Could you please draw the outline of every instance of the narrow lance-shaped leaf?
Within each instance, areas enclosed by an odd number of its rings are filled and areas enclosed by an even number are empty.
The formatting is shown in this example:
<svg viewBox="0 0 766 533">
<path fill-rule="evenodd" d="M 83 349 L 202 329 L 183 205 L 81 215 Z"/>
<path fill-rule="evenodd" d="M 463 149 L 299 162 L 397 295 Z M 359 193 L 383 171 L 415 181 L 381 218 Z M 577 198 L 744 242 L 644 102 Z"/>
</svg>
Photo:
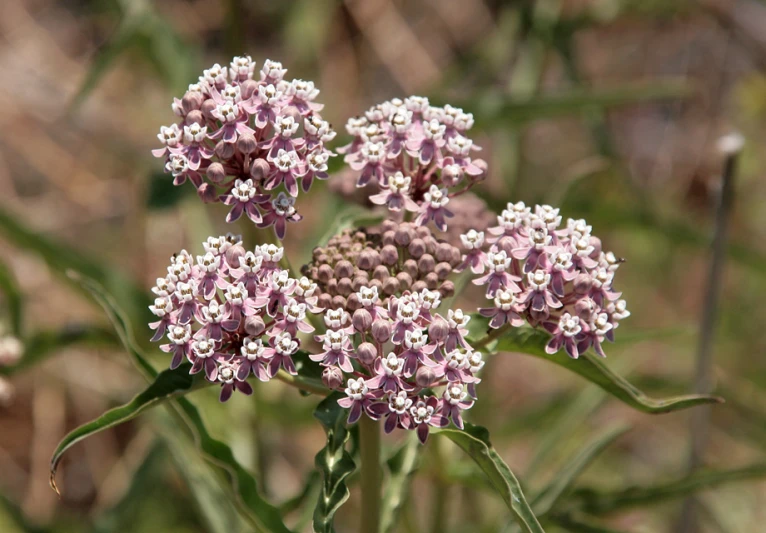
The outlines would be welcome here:
<svg viewBox="0 0 766 533">
<path fill-rule="evenodd" d="M 717 396 L 692 394 L 662 399 L 654 399 L 649 397 L 622 377 L 613 372 L 596 356 L 590 353 L 583 354 L 578 359 L 574 359 L 562 352 L 551 354 L 546 353 L 545 347 L 550 337 L 546 331 L 527 327 L 509 329 L 496 342 L 486 345 L 492 353 L 503 352 L 515 352 L 533 356 L 552 362 L 569 370 L 592 382 L 631 407 L 650 414 L 657 414 L 675 411 L 704 404 L 723 403 L 723 399 Z M 486 321 L 481 315 L 472 315 L 472 320 Z"/>
<path fill-rule="evenodd" d="M 630 429 L 625 426 L 617 426 L 608 430 L 588 444 L 558 471 L 552 479 L 532 500 L 532 506 L 537 516 L 542 516 L 554 509 L 557 504 L 571 489 L 576 480 L 585 469 L 612 443 Z"/>
<path fill-rule="evenodd" d="M 344 448 L 351 434 L 346 427 L 347 412 L 338 405 L 339 393 L 334 393 L 329 396 L 318 405 L 315 412 L 315 416 L 323 426 L 327 435 L 327 445 L 315 456 L 315 466 L 322 472 L 323 480 L 318 502 L 314 512 L 313 525 L 315 533 L 330 533 L 334 531 L 333 522 L 335 513 L 348 498 L 350 493 L 346 483 L 346 478 L 355 471 L 356 466 L 351 456 Z"/>
<path fill-rule="evenodd" d="M 228 481 L 227 485 L 233 496 L 238 508 L 248 520 L 258 528 L 271 533 L 291 533 L 284 523 L 278 509 L 269 503 L 260 495 L 255 477 L 239 464 L 229 446 L 211 437 L 196 407 L 184 397 L 176 397 L 170 403 L 174 412 L 184 421 L 192 433 L 197 447 L 208 461 L 224 471 Z M 157 379 L 159 374 L 147 360 L 136 344 L 130 324 L 114 301 L 99 284 L 75 273 L 70 273 L 71 277 L 78 280 L 104 309 L 131 359 L 139 370 L 150 383 Z"/>
<path fill-rule="evenodd" d="M 439 430 L 438 433 L 449 438 L 461 448 L 476 462 L 486 475 L 495 489 L 500 495 L 512 513 L 514 518 L 525 533 L 540 533 L 544 531 L 530 506 L 527 502 L 518 481 L 508 466 L 502 459 L 490 443 L 488 431 L 482 427 L 466 423 L 463 431 L 452 428 Z"/>
<path fill-rule="evenodd" d="M 400 510 L 407 496 L 410 482 L 419 462 L 419 453 L 421 446 L 415 434 L 411 433 L 404 444 L 387 463 L 389 472 L 388 481 L 384 493 L 381 512 L 381 532 L 388 533 L 395 531 Z"/>
<path fill-rule="evenodd" d="M 570 500 L 574 506 L 590 514 L 604 514 L 634 507 L 645 506 L 667 501 L 672 498 L 682 497 L 700 491 L 728 483 L 766 478 L 766 464 L 761 463 L 741 468 L 728 470 L 702 470 L 670 482 L 644 486 L 635 486 L 613 492 L 605 492 L 589 488 L 577 489 L 572 495 Z"/>
<path fill-rule="evenodd" d="M 73 430 L 61 441 L 55 450 L 51 459 L 50 470 L 50 485 L 58 492 L 55 480 L 57 468 L 65 452 L 75 444 L 86 438 L 129 421 L 145 411 L 175 396 L 188 393 L 195 383 L 205 383 L 200 379 L 195 380 L 189 373 L 191 365 L 185 364 L 174 370 L 166 370 L 160 373 L 150 386 L 126 404 L 107 411 L 96 419 Z"/>
</svg>

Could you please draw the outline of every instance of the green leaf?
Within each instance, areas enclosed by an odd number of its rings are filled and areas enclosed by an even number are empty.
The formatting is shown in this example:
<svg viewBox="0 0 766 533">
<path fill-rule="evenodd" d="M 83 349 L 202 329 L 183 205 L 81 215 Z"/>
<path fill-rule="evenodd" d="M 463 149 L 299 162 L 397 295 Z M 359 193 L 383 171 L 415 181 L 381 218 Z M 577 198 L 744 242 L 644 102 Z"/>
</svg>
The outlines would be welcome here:
<svg viewBox="0 0 766 533">
<path fill-rule="evenodd" d="M 495 489 L 501 496 L 513 514 L 514 518 L 525 533 L 540 533 L 544 531 L 540 525 L 532 509 L 526 500 L 518 481 L 508 466 L 492 446 L 489 437 L 489 433 L 485 428 L 466 423 L 464 431 L 452 428 L 438 430 L 438 434 L 448 437 L 467 453 L 479 466 L 488 478 Z"/>
<path fill-rule="evenodd" d="M 532 507 L 538 516 L 544 515 L 552 510 L 556 505 L 571 489 L 578 476 L 587 468 L 596 457 L 618 438 L 630 429 L 625 426 L 617 426 L 608 430 L 587 445 L 555 474 L 549 484 L 540 491 L 532 500 Z"/>
<path fill-rule="evenodd" d="M 550 518 L 553 523 L 562 528 L 569 533 L 624 533 L 623 531 L 604 526 L 594 521 L 589 517 L 575 516 L 571 514 L 556 515 Z"/>
<path fill-rule="evenodd" d="M 285 525 L 277 508 L 269 503 L 259 494 L 257 482 L 253 476 L 239 464 L 229 446 L 211 437 L 196 407 L 185 398 L 177 397 L 172 400 L 170 404 L 177 415 L 184 421 L 191 432 L 197 447 L 209 462 L 224 471 L 227 481 L 227 485 L 240 512 L 256 527 L 271 533 L 291 533 Z M 103 308 L 115 328 L 122 343 L 137 368 L 149 382 L 153 382 L 160 375 L 147 360 L 136 344 L 130 324 L 111 296 L 97 283 L 74 273 L 69 274 L 93 295 L 93 297 Z"/>
<path fill-rule="evenodd" d="M 618 511 L 629 508 L 646 506 L 689 495 L 699 491 L 734 482 L 761 479 L 766 477 L 766 464 L 761 463 L 741 468 L 728 470 L 702 470 L 672 481 L 646 486 L 635 486 L 613 492 L 604 492 L 589 488 L 577 489 L 572 495 L 570 499 L 573 504 L 585 512 L 598 515 Z"/>
<path fill-rule="evenodd" d="M 6 301 L 8 312 L 8 318 L 10 323 L 11 331 L 17 338 L 23 337 L 23 298 L 15 276 L 11 270 L 5 262 L 0 261 L 0 292 Z"/>
<path fill-rule="evenodd" d="M 346 484 L 346 478 L 355 471 L 356 466 L 350 454 L 346 451 L 345 446 L 349 439 L 350 433 L 346 426 L 347 411 L 339 406 L 337 401 L 342 395 L 336 392 L 324 399 L 316 408 L 315 416 L 322 425 L 327 435 L 327 445 L 315 456 L 315 464 L 318 470 L 322 472 L 323 479 L 322 486 L 317 505 L 314 512 L 313 525 L 315 533 L 330 533 L 334 532 L 333 522 L 335 513 L 349 497 L 350 492 Z"/>
<path fill-rule="evenodd" d="M 381 532 L 386 533 L 391 533 L 395 530 L 402 505 L 406 498 L 411 479 L 418 467 L 419 459 L 420 444 L 415 434 L 411 433 L 407 438 L 404 444 L 387 462 L 389 473 L 388 480 L 383 497 L 381 512 Z"/>
<path fill-rule="evenodd" d="M 55 477 L 58 466 L 64 454 L 70 447 L 84 439 L 108 429 L 122 424 L 131 420 L 146 410 L 155 406 L 175 396 L 188 393 L 196 381 L 198 383 L 203 380 L 195 380 L 189 373 L 191 365 L 185 364 L 173 370 L 166 370 L 160 373 L 150 386 L 126 404 L 107 411 L 96 419 L 77 428 L 69 433 L 57 446 L 52 456 L 50 464 L 50 485 L 58 493 L 55 481 Z"/>
<path fill-rule="evenodd" d="M 118 341 L 113 331 L 109 329 L 85 324 L 71 324 L 57 331 L 41 331 L 27 337 L 24 341 L 24 353 L 20 360 L 14 365 L 6 367 L 0 367 L 0 375 L 12 375 L 40 363 L 62 349 L 72 345 L 107 346 L 118 346 Z"/>
<path fill-rule="evenodd" d="M 545 348 L 550 336 L 546 331 L 528 327 L 513 328 L 503 333 L 494 345 L 487 344 L 492 353 L 505 352 L 514 352 L 537 357 L 552 362 L 577 374 L 600 387 L 628 405 L 643 412 L 653 414 L 665 413 L 692 407 L 699 405 L 725 402 L 722 398 L 710 395 L 686 395 L 662 399 L 654 399 L 649 397 L 626 380 L 613 372 L 595 355 L 587 353 L 575 360 L 562 352 L 550 355 L 546 353 Z M 486 322 L 485 318 L 475 313 L 471 321 Z"/>
</svg>

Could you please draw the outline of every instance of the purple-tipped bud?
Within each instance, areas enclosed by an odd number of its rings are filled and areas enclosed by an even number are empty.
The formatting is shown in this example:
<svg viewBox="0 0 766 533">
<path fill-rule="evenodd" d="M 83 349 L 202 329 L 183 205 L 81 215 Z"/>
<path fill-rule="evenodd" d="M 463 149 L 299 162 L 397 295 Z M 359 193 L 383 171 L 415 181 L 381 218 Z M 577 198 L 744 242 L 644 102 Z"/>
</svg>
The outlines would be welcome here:
<svg viewBox="0 0 766 533">
<path fill-rule="evenodd" d="M 394 221 L 390 219 L 387 219 L 382 222 L 380 226 L 383 232 L 394 231 L 395 231 L 398 226 L 398 224 Z"/>
<path fill-rule="evenodd" d="M 235 149 L 234 145 L 230 143 L 227 143 L 222 140 L 216 144 L 214 150 L 215 154 L 220 158 L 225 160 L 233 157 Z"/>
<path fill-rule="evenodd" d="M 355 330 L 361 333 L 365 333 L 371 328 L 373 320 L 371 314 L 365 309 L 358 309 L 353 313 L 352 322 L 353 326 Z"/>
<path fill-rule="evenodd" d="M 204 100 L 203 94 L 195 91 L 188 91 L 184 96 L 182 100 L 182 108 L 184 113 L 188 115 L 192 111 L 199 110 Z"/>
<path fill-rule="evenodd" d="M 443 243 L 438 244 L 436 248 L 435 255 L 436 260 L 440 262 L 449 262 L 452 256 L 453 247 L 448 243 Z"/>
<path fill-rule="evenodd" d="M 434 271 L 437 276 L 439 280 L 445 280 L 449 275 L 452 272 L 452 268 L 450 264 L 446 262 L 439 262 L 435 267 Z"/>
<path fill-rule="evenodd" d="M 415 379 L 416 383 L 419 387 L 426 388 L 432 385 L 436 381 L 437 377 L 435 371 L 431 367 L 423 365 L 419 367 L 416 373 Z"/>
<path fill-rule="evenodd" d="M 382 261 L 384 265 L 395 265 L 398 261 L 398 253 L 397 248 L 393 245 L 389 244 L 384 246 L 381 250 L 380 254 Z"/>
<path fill-rule="evenodd" d="M 447 280 L 441 283 L 439 290 L 440 293 L 443 298 L 447 298 L 452 297 L 455 293 L 455 286 L 453 282 L 449 280 Z"/>
<path fill-rule="evenodd" d="M 411 292 L 416 293 L 420 292 L 424 289 L 428 287 L 425 281 L 421 280 L 417 280 L 412 284 L 411 288 Z"/>
<path fill-rule="evenodd" d="M 206 171 L 206 175 L 211 182 L 216 183 L 220 183 L 224 181 L 226 177 L 226 173 L 222 164 L 218 162 L 212 162 Z"/>
<path fill-rule="evenodd" d="M 591 236 L 589 240 L 589 244 L 594 248 L 590 255 L 591 259 L 598 259 L 602 251 L 602 243 L 599 237 Z"/>
<path fill-rule="evenodd" d="M 376 342 L 381 343 L 381 344 L 389 341 L 391 337 L 391 330 L 390 325 L 388 320 L 377 319 L 373 321 L 371 328 L 372 335 Z"/>
<path fill-rule="evenodd" d="M 246 252 L 245 248 L 240 244 L 236 244 L 231 246 L 226 250 L 225 255 L 225 259 L 228 265 L 233 268 L 238 268 L 240 265 L 240 258 L 244 256 Z"/>
<path fill-rule="evenodd" d="M 245 331 L 248 335 L 256 337 L 262 334 L 265 330 L 265 325 L 263 319 L 258 315 L 253 315 L 246 318 L 244 326 Z"/>
<path fill-rule="evenodd" d="M 426 251 L 426 246 L 424 241 L 420 238 L 416 238 L 411 241 L 409 245 L 408 250 L 411 256 L 415 259 L 419 259 Z"/>
<path fill-rule="evenodd" d="M 488 166 L 487 162 L 482 159 L 475 159 L 471 162 L 476 166 L 482 171 L 481 174 L 474 176 L 470 176 L 470 179 L 475 182 L 482 181 L 487 178 L 488 172 Z"/>
<path fill-rule="evenodd" d="M 361 308 L 362 306 L 359 300 L 358 295 L 354 292 L 353 292 L 347 296 L 347 309 L 350 311 L 355 311 Z"/>
<path fill-rule="evenodd" d="M 337 295 L 332 297 L 332 309 L 346 308 L 347 303 L 346 299 L 342 296 L 341 295 Z"/>
<path fill-rule="evenodd" d="M 396 244 L 400 246 L 404 247 L 408 246 L 413 239 L 415 235 L 414 231 L 411 227 L 402 225 L 396 229 L 394 239 Z"/>
<path fill-rule="evenodd" d="M 408 273 L 412 279 L 417 278 L 418 274 L 418 267 L 417 262 L 413 259 L 409 259 L 404 262 L 403 266 L 402 271 Z"/>
<path fill-rule="evenodd" d="M 270 174 L 271 170 L 269 162 L 264 159 L 260 158 L 254 160 L 251 166 L 250 171 L 250 176 L 256 181 L 262 181 Z"/>
<path fill-rule="evenodd" d="M 200 199 L 205 203 L 215 203 L 218 199 L 218 195 L 216 190 L 214 186 L 208 183 L 202 183 L 198 189 L 197 188 L 197 193 Z"/>
<path fill-rule="evenodd" d="M 349 261 L 345 260 L 340 260 L 335 266 L 334 272 L 336 277 L 341 278 L 349 278 L 353 276 L 354 270 L 354 266 Z"/>
<path fill-rule="evenodd" d="M 332 307 L 332 296 L 327 293 L 323 293 L 319 296 L 318 301 L 318 306 L 324 309 L 328 309 Z"/>
<path fill-rule="evenodd" d="M 412 277 L 406 272 L 401 272 L 396 275 L 396 278 L 399 282 L 400 288 L 402 290 L 406 290 L 410 288 L 412 284 Z"/>
<path fill-rule="evenodd" d="M 385 265 L 380 265 L 374 269 L 373 274 L 373 278 L 378 281 L 382 282 L 390 276 L 389 270 Z"/>
<path fill-rule="evenodd" d="M 429 272 L 425 277 L 426 286 L 430 290 L 435 290 L 439 285 L 439 279 L 438 275 L 434 272 Z"/>
<path fill-rule="evenodd" d="M 593 314 L 598 308 L 594 300 L 589 297 L 585 297 L 578 300 L 575 304 L 575 312 L 580 319 L 584 321 L 588 322 L 592 319 Z"/>
<path fill-rule="evenodd" d="M 364 364 L 369 366 L 369 365 L 373 364 L 378 355 L 377 349 L 373 343 L 365 342 L 361 343 L 357 349 L 357 356 L 360 361 Z"/>
<path fill-rule="evenodd" d="M 437 315 L 429 326 L 428 331 L 428 335 L 430 340 L 440 343 L 446 340 L 448 336 L 449 332 L 449 325 L 446 320 L 438 316 Z"/>
<path fill-rule="evenodd" d="M 346 277 L 338 279 L 337 289 L 338 293 L 344 297 L 348 297 L 352 292 L 352 282 L 350 278 Z"/>
<path fill-rule="evenodd" d="M 375 258 L 376 252 L 371 250 L 365 249 L 360 254 L 358 258 L 357 267 L 363 270 L 372 270 L 375 266 Z"/>
<path fill-rule="evenodd" d="M 340 368 L 336 366 L 331 366 L 325 368 L 322 373 L 322 381 L 324 385 L 330 389 L 335 390 L 340 388 L 343 384 L 343 374 Z"/>
<path fill-rule="evenodd" d="M 249 154 L 255 151 L 257 144 L 252 134 L 247 133 L 243 133 L 239 135 L 236 144 L 237 150 L 243 154 Z"/>
<path fill-rule="evenodd" d="M 329 264 L 325 263 L 319 266 L 317 274 L 319 281 L 323 283 L 328 283 L 333 276 L 333 269 Z"/>
<path fill-rule="evenodd" d="M 400 284 L 397 278 L 392 276 L 383 281 L 383 293 L 389 296 L 394 294 L 398 292 L 400 288 Z"/>
<path fill-rule="evenodd" d="M 418 261 L 417 265 L 418 269 L 421 274 L 425 274 L 433 272 L 436 264 L 433 256 L 429 254 L 424 254 Z"/>
</svg>

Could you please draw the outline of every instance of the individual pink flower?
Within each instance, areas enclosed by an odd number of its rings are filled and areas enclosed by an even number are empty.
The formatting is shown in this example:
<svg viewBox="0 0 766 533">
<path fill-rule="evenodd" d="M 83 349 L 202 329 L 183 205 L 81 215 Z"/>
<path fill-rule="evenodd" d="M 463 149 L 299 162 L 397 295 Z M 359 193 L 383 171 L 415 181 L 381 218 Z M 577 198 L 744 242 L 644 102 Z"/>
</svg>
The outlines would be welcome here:
<svg viewBox="0 0 766 533">
<path fill-rule="evenodd" d="M 263 194 L 257 194 L 257 190 L 254 186 L 252 179 L 242 180 L 237 178 L 229 194 L 220 196 L 220 200 L 226 205 L 233 206 L 225 220 L 230 223 L 239 219 L 244 212 L 253 222 L 258 223 L 263 221 L 256 205 L 269 201 L 270 196 Z"/>
<path fill-rule="evenodd" d="M 285 235 L 287 222 L 299 222 L 303 217 L 297 213 L 294 206 L 295 200 L 280 192 L 277 198 L 273 200 L 263 218 L 262 222 L 258 224 L 258 227 L 269 227 L 273 225 L 275 229 L 275 233 L 279 239 L 283 239 Z"/>
<path fill-rule="evenodd" d="M 440 413 L 441 406 L 436 398 L 432 396 L 424 400 L 420 400 L 410 407 L 411 427 L 416 430 L 419 439 L 424 445 L 428 437 L 430 427 L 435 427 L 440 428 L 445 427 L 449 424 L 449 420 Z"/>
<path fill-rule="evenodd" d="M 423 203 L 420 207 L 418 216 L 415 222 L 420 225 L 426 225 L 429 221 L 433 221 L 436 227 L 441 231 L 445 231 L 447 227 L 446 219 L 455 215 L 446 207 L 449 201 L 447 189 L 441 189 L 436 185 L 432 185 L 427 193 L 424 194 L 424 199 Z"/>
<path fill-rule="evenodd" d="M 408 211 L 417 211 L 419 206 L 410 198 L 409 191 L 411 181 L 411 177 L 405 177 L 401 172 L 397 172 L 393 175 L 388 177 L 386 184 L 381 186 L 383 190 L 380 194 L 370 196 L 370 201 L 375 204 L 380 205 L 386 205 L 389 210 L 397 212 L 402 210 L 403 208 Z"/>
</svg>

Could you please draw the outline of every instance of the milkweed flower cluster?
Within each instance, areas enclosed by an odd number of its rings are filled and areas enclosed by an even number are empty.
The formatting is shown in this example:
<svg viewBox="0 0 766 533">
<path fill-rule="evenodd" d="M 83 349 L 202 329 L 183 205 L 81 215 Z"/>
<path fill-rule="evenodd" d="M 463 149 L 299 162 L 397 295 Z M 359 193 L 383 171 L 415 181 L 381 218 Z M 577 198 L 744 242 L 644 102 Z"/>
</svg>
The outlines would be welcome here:
<svg viewBox="0 0 766 533">
<path fill-rule="evenodd" d="M 465 338 L 470 317 L 458 309 L 448 311 L 446 318 L 434 312 L 441 303 L 441 293 L 425 288 L 418 292 L 405 291 L 401 296 L 390 296 L 387 305 L 382 304 L 377 286 L 363 286 L 355 293 L 360 306 L 351 315 L 345 308 L 327 309 L 323 318 L 328 331 L 316 338 L 322 345 L 322 351 L 308 357 L 324 366 L 323 380 L 329 388 L 344 389 L 346 396 L 337 402 L 349 411 L 348 423 L 354 424 L 363 414 L 374 420 L 384 419 L 384 432 L 389 433 L 398 428 L 416 431 L 421 442 L 425 443 L 431 427 L 446 427 L 451 422 L 463 429 L 462 411 L 471 407 L 476 399 L 476 386 L 481 380 L 475 375 L 484 365 L 481 353 L 472 350 Z"/>
<path fill-rule="evenodd" d="M 388 304 L 388 298 L 408 290 L 419 294 L 423 289 L 436 290 L 443 297 L 453 296 L 455 289 L 454 284 L 448 277 L 461 261 L 461 254 L 458 248 L 435 237 L 429 228 L 406 222 L 398 223 L 387 219 L 380 226 L 366 229 L 347 230 L 331 238 L 326 246 L 314 248 L 312 262 L 303 267 L 303 274 L 316 283 L 320 306 L 324 308 L 345 308 L 352 312 L 361 306 L 357 291 L 366 286 L 376 289 L 384 305 Z"/>
<path fill-rule="evenodd" d="M 472 159 L 472 152 L 480 150 L 466 134 L 475 123 L 472 115 L 450 105 L 439 107 L 430 105 L 427 97 L 411 96 L 403 100 L 394 99 L 372 107 L 362 116 L 350 119 L 345 127 L 353 138 L 352 142 L 338 150 L 352 169 L 358 173 L 357 188 L 372 184 L 380 191 L 369 197 L 371 201 L 401 215 L 403 211 L 415 212 L 417 225 L 425 225 L 432 221 L 443 232 L 447 227 L 447 219 L 454 215 L 449 206 L 451 198 L 461 195 L 486 176 L 487 165 L 482 159 Z"/>
<path fill-rule="evenodd" d="M 498 225 L 489 228 L 487 233 L 472 230 L 461 236 L 466 252 L 460 268 L 470 268 L 476 276 L 472 283 L 486 287 L 486 296 L 494 305 L 479 310 L 482 315 L 491 319 L 490 328 L 500 328 L 507 324 L 517 327 L 527 323 L 533 326 L 540 325 L 552 335 L 545 349 L 550 355 L 563 348 L 573 359 L 591 348 L 600 356 L 605 356 L 602 346 L 605 339 L 614 342 L 614 332 L 620 321 L 630 315 L 625 303 L 613 286 L 614 276 L 622 261 L 611 252 L 603 252 L 600 239 L 591 234 L 592 227 L 583 220 L 568 219 L 565 226 L 561 227 L 562 218 L 557 209 L 547 205 L 537 205 L 533 210 L 521 202 L 510 204 L 497 218 Z"/>
<path fill-rule="evenodd" d="M 298 222 L 302 217 L 296 212 L 295 201 L 300 189 L 307 193 L 315 179 L 327 179 L 328 159 L 334 155 L 325 145 L 335 137 L 335 130 L 317 113 L 324 107 L 315 101 L 319 91 L 312 82 L 298 79 L 287 81 L 284 77 L 287 71 L 279 62 L 266 60 L 254 80 L 256 65 L 249 56 L 234 57 L 228 68 L 217 64 L 205 70 L 197 83 L 191 85 L 181 100 L 175 98 L 172 109 L 179 118 L 179 123 L 161 127 L 158 137 L 163 146 L 153 151 L 154 156 L 165 159 L 165 171 L 172 174 L 177 186 L 191 180 L 203 202 L 222 202 L 231 208 L 225 220 L 232 223 L 244 214 L 259 227 L 273 227 L 279 239 L 284 239 L 287 222 Z"/>
<path fill-rule="evenodd" d="M 285 250 L 272 244 L 259 245 L 254 251 L 246 251 L 238 236 L 229 235 L 224 237 L 210 237 L 203 245 L 205 253 L 194 258 L 185 249 L 173 256 L 165 277 L 157 279 L 157 284 L 152 290 L 156 298 L 150 309 L 158 320 L 149 325 L 155 332 L 153 342 L 166 337 L 168 342 L 159 348 L 172 355 L 170 367 L 174 370 L 185 360 L 192 364 L 190 374 L 203 372 L 206 378 L 221 385 L 220 400 L 227 401 L 235 390 L 251 395 L 252 387 L 246 381 L 251 374 L 261 381 L 268 381 L 276 376 L 280 368 L 294 375 L 296 370 L 292 357 L 299 348 L 298 332 L 311 333 L 315 329 L 308 323 L 307 312 L 319 312 L 314 295 L 315 285 L 305 278 L 296 280 L 278 266 Z"/>
</svg>

